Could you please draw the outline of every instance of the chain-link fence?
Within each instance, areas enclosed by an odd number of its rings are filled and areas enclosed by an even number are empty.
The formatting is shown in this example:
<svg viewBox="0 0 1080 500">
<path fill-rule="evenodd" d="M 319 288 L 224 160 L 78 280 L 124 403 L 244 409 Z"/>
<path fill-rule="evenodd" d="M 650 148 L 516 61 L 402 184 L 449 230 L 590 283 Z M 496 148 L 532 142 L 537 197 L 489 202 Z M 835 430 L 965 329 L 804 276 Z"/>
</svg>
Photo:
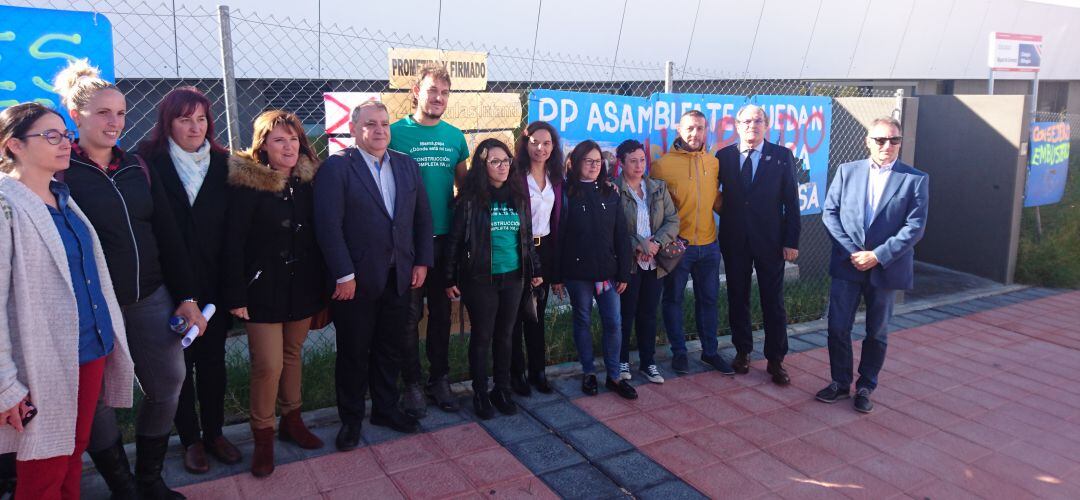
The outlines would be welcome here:
<svg viewBox="0 0 1080 500">
<path fill-rule="evenodd" d="M 426 34 L 372 33 L 356 27 L 314 23 L 304 19 L 280 19 L 248 11 L 191 7 L 169 2 L 51 0 L 43 1 L 0 0 L 0 4 L 100 12 L 113 26 L 117 86 L 127 94 L 127 128 L 120 145 L 130 149 L 145 137 L 154 124 L 157 104 L 168 91 L 183 85 L 193 85 L 207 94 L 213 103 L 212 113 L 219 142 L 229 144 L 230 124 L 240 142 L 231 144 L 235 148 L 249 146 L 253 118 L 266 109 L 283 109 L 296 113 L 304 123 L 320 156 L 325 158 L 331 145 L 326 126 L 325 92 L 375 92 L 399 105 L 390 108 L 398 116 L 411 113 L 411 102 L 401 92 L 387 88 L 387 54 L 389 48 L 432 48 L 487 52 L 488 94 L 516 95 L 520 109 L 513 110 L 513 123 L 506 124 L 506 113 L 496 113 L 497 124 L 485 122 L 481 113 L 462 127 L 472 140 L 497 130 L 510 140 L 526 125 L 530 89 L 568 90 L 644 97 L 661 92 L 750 96 L 757 95 L 831 96 L 832 112 L 828 166 L 829 178 L 840 163 L 866 157 L 864 123 L 874 117 L 895 113 L 894 88 L 852 86 L 793 80 L 753 80 L 714 71 L 669 67 L 670 63 L 617 61 L 435 39 Z M 790 322 L 817 320 L 823 316 L 828 286 L 827 266 L 830 241 L 817 215 L 803 216 L 799 260 L 789 269 L 786 293 Z M 306 407 L 333 405 L 333 362 L 334 334 L 332 326 L 309 336 L 305 373 Z M 246 415 L 247 348 L 243 335 L 231 338 L 229 344 L 231 414 Z M 568 312 L 556 303 L 549 310 L 548 358 L 552 362 L 575 360 Z M 465 335 L 458 335 L 452 343 L 452 372 L 457 380 L 467 376 Z M 687 301 L 686 328 L 694 329 L 692 302 Z M 726 327 L 726 303 L 722 292 L 719 311 L 722 327 Z M 760 309 L 754 298 L 755 325 L 760 327 Z M 231 67 L 223 69 L 222 58 L 233 61 Z M 817 195 L 823 202 L 825 185 Z"/>
</svg>

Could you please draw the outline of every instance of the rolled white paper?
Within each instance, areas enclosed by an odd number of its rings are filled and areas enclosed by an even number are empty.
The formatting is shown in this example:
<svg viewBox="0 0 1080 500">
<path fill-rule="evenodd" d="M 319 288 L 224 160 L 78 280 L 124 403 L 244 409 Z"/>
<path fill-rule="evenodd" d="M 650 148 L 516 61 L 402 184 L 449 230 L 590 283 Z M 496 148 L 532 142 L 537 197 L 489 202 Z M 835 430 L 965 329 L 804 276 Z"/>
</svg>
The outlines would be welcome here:
<svg viewBox="0 0 1080 500">
<path fill-rule="evenodd" d="M 190 328 L 181 341 L 182 347 L 185 348 L 189 347 L 198 336 L 200 331 L 199 326 L 195 325 Z M 216 311 L 216 306 L 213 304 L 208 304 L 203 308 L 202 313 L 206 320 L 209 321 Z"/>
</svg>

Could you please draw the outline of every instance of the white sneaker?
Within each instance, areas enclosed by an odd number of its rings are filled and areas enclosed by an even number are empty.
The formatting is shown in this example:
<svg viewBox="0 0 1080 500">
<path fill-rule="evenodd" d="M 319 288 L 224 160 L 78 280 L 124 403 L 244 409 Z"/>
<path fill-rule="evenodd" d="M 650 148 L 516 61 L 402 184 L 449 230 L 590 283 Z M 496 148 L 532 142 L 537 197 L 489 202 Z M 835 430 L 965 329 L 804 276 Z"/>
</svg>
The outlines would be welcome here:
<svg viewBox="0 0 1080 500">
<path fill-rule="evenodd" d="M 663 384 L 665 381 L 656 365 L 649 365 L 642 368 L 641 371 L 649 382 L 659 384 Z"/>
<path fill-rule="evenodd" d="M 632 377 L 630 371 L 630 363 L 620 363 L 620 367 L 619 380 L 630 380 Z"/>
</svg>

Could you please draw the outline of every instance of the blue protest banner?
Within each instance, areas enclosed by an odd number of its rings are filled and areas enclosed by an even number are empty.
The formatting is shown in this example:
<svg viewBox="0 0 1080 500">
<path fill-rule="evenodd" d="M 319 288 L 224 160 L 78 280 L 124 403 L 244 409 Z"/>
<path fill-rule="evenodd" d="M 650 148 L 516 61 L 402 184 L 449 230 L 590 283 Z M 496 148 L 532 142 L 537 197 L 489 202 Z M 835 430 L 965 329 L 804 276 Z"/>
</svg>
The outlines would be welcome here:
<svg viewBox="0 0 1080 500">
<path fill-rule="evenodd" d="M 1034 122 L 1031 126 L 1029 165 L 1025 187 L 1024 207 L 1033 207 L 1059 203 L 1064 193 L 1068 171 L 1071 130 L 1069 123 L 1059 122 Z"/>
<path fill-rule="evenodd" d="M 821 213 L 821 202 L 824 197 L 827 183 L 830 141 L 830 131 L 832 122 L 831 109 L 832 99 L 828 97 L 807 96 L 759 95 L 750 99 L 753 103 L 763 107 L 770 118 L 768 141 L 787 147 L 792 151 L 799 166 L 798 172 L 800 209 L 802 215 Z"/>
<path fill-rule="evenodd" d="M 651 128 L 651 112 L 648 99 L 639 97 L 541 89 L 530 91 L 528 121 L 546 121 L 555 127 L 560 136 L 564 153 L 568 153 L 576 144 L 589 139 L 596 141 L 605 152 L 613 152 L 620 142 L 629 139 L 644 141 Z"/>
<path fill-rule="evenodd" d="M 106 16 L 96 13 L 4 6 L 0 6 L 0 67 L 4 68 L 0 80 L 0 109 L 24 102 L 34 101 L 59 109 L 59 100 L 51 84 L 56 74 L 72 60 L 86 58 L 101 70 L 102 77 L 110 82 L 114 80 L 113 46 L 111 24 Z"/>
<path fill-rule="evenodd" d="M 656 160 L 668 151 L 678 134 L 677 129 L 681 116 L 692 108 L 701 111 L 706 117 L 709 133 L 706 145 L 712 153 L 736 141 L 734 122 L 735 114 L 747 101 L 746 97 L 740 96 L 701 94 L 677 94 L 657 93 L 650 96 L 652 112 L 652 128 L 647 145 L 650 159 Z"/>
</svg>

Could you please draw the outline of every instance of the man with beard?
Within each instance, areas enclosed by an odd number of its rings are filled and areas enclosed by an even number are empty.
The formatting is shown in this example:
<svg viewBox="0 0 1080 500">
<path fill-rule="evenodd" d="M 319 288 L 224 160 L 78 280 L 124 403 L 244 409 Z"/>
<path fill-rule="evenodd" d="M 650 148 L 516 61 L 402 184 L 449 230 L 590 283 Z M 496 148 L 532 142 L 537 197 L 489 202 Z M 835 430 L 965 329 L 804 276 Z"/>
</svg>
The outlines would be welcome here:
<svg viewBox="0 0 1080 500">
<path fill-rule="evenodd" d="M 447 235 L 450 231 L 455 180 L 463 178 L 467 169 L 468 145 L 460 129 L 441 120 L 449 100 L 451 83 L 449 74 L 443 65 L 429 64 L 422 68 L 412 89 L 415 113 L 392 123 L 390 149 L 407 154 L 419 164 L 422 180 L 428 196 L 433 222 L 435 266 L 441 270 Z M 419 323 L 422 317 L 426 297 L 428 313 L 426 352 L 430 366 L 426 389 L 440 409 L 449 412 L 458 411 L 458 405 L 450 390 L 448 358 L 451 304 L 445 292 L 446 284 L 442 272 L 430 273 L 423 287 L 412 290 L 406 333 L 406 347 L 402 376 L 405 386 L 403 405 L 406 413 L 416 418 L 426 416 L 426 402 L 420 385 L 422 376 L 419 353 Z"/>
<path fill-rule="evenodd" d="M 692 278 L 697 327 L 702 349 L 701 361 L 725 375 L 735 374 L 731 367 L 718 351 L 718 313 L 717 306 L 721 255 L 717 240 L 717 225 L 712 213 L 720 201 L 717 159 L 707 152 L 708 125 L 705 115 L 700 111 L 692 109 L 682 115 L 677 128 L 678 135 L 669 151 L 652 165 L 652 177 L 666 182 L 679 216 L 679 236 L 687 241 L 686 251 L 676 267 L 665 277 L 662 304 L 662 314 L 672 353 L 672 370 L 683 375 L 689 371 L 683 320 L 683 302 L 687 281 Z"/>
</svg>

